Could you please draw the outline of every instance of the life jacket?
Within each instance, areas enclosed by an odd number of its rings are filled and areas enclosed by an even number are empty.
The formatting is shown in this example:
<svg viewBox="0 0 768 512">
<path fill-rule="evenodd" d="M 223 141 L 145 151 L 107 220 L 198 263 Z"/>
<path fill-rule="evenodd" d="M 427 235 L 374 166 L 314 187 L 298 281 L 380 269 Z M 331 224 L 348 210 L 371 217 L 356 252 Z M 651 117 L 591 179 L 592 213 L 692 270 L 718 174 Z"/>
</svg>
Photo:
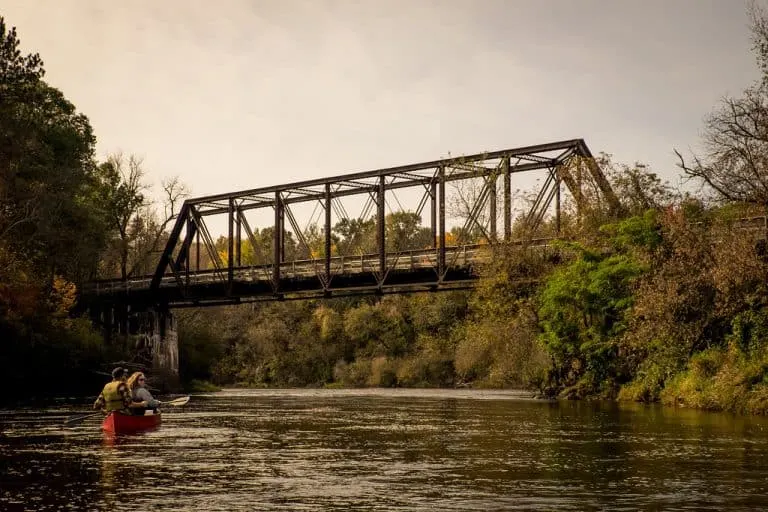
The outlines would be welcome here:
<svg viewBox="0 0 768 512">
<path fill-rule="evenodd" d="M 103 389 L 102 393 L 105 403 L 103 410 L 107 413 L 114 411 L 125 411 L 125 406 L 122 393 L 120 391 L 120 387 L 127 385 L 121 381 L 113 381 L 106 384 Z"/>
</svg>

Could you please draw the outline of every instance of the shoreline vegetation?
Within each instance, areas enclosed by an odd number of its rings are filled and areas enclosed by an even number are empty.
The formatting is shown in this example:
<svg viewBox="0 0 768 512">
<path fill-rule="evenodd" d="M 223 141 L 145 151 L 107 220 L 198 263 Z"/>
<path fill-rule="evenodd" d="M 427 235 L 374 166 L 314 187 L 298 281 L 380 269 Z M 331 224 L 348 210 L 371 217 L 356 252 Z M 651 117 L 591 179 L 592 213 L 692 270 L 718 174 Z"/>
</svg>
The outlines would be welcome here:
<svg viewBox="0 0 768 512">
<path fill-rule="evenodd" d="M 256 308 L 233 307 L 184 311 L 179 317 L 182 361 L 214 361 L 211 365 L 198 367 L 199 376 L 221 386 L 254 387 L 422 387 L 527 388 L 543 397 L 566 399 L 614 399 L 764 415 L 768 409 L 768 311 L 765 307 L 768 264 L 763 227 L 757 233 L 740 219 L 749 217 L 749 209 L 705 208 L 699 201 L 688 200 L 679 206 L 660 210 L 653 209 L 610 223 L 599 222 L 600 228 L 545 250 L 510 251 L 495 258 L 474 291 L 332 301 L 263 305 Z M 537 276 L 521 285 L 520 276 Z M 213 351 L 202 357 L 197 351 Z"/>
<path fill-rule="evenodd" d="M 514 220 L 514 239 L 560 237 L 548 246 L 500 244 L 486 248 L 493 253 L 474 290 L 420 294 L 283 302 L 178 311 L 180 370 L 186 391 L 208 392 L 227 387 L 372 387 L 523 388 L 548 398 L 621 400 L 749 414 L 768 414 L 768 15 L 753 4 L 750 9 L 754 50 L 763 77 L 737 97 L 723 99 L 705 120 L 702 155 L 679 156 L 678 171 L 701 188 L 697 193 L 677 191 L 646 166 L 619 164 L 603 153 L 597 159 L 623 208 L 610 212 L 594 183 L 584 182 L 583 202 L 565 199 L 559 224 L 548 218 L 531 233 L 522 218 Z M 116 153 L 99 162 L 95 155 L 95 138 L 87 117 L 45 81 L 42 58 L 21 53 L 17 33 L 0 17 L 0 341 L 0 355 L 13 388 L 23 394 L 92 392 L 103 384 L 103 375 L 115 360 L 148 368 L 151 364 L 131 336 L 115 336 L 108 343 L 78 308 L 78 289 L 88 280 L 144 274 L 153 270 L 175 212 L 189 192 L 177 177 L 163 181 L 164 201 L 152 203 L 141 158 Z M 386 239 L 392 251 L 430 246 L 432 233 L 414 212 L 393 212 L 386 217 Z M 355 254 L 375 246 L 375 220 L 360 218 L 341 221 L 332 228 L 333 250 L 340 254 Z M 295 235 L 286 233 L 286 257 L 306 258 L 324 252 L 322 229 L 312 225 L 297 244 Z M 254 231 L 254 244 L 241 247 L 243 261 L 261 264 L 258 253 L 270 254 L 271 228 Z M 481 233 L 453 229 L 445 238 L 481 241 Z M 456 204 L 465 204 L 473 191 L 457 190 Z M 226 252 L 229 240 L 219 237 L 216 248 Z"/>
</svg>

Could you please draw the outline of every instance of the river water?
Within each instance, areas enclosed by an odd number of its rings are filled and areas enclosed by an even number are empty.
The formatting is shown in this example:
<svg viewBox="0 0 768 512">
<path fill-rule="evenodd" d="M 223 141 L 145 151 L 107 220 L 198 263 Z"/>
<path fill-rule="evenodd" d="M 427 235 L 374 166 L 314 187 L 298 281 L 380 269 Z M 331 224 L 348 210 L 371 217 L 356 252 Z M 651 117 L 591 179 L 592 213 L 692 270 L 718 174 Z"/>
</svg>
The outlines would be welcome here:
<svg viewBox="0 0 768 512">
<path fill-rule="evenodd" d="M 280 510 L 640 510 L 754 510 L 768 507 L 768 420 L 649 406 L 598 403 L 538 401 L 521 392 L 462 390 L 229 390 L 195 397 L 184 407 L 164 410 L 162 427 L 154 431 L 114 438 L 100 432 L 100 418 L 90 419 L 71 429 L 61 425 L 65 417 L 83 410 L 72 405 L 0 411 L 0 510 L 166 510 L 191 511 Z"/>
</svg>

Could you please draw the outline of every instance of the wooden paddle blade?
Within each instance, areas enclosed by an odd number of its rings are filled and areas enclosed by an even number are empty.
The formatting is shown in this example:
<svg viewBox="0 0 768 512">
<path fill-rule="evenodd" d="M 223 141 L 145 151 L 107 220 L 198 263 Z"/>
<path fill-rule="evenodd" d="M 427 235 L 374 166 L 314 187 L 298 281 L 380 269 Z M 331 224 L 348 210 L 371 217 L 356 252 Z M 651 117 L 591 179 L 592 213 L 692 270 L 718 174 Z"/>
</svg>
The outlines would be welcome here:
<svg viewBox="0 0 768 512">
<path fill-rule="evenodd" d="M 187 397 L 183 397 L 166 402 L 162 402 L 162 405 L 175 406 L 180 406 L 184 405 L 189 402 L 190 398 L 189 396 L 185 396 Z"/>
<path fill-rule="evenodd" d="M 75 416 L 67 418 L 64 422 L 64 426 L 70 426 L 78 423 L 90 417 L 96 416 L 102 414 L 100 411 L 98 412 L 90 413 L 82 415 Z"/>
</svg>

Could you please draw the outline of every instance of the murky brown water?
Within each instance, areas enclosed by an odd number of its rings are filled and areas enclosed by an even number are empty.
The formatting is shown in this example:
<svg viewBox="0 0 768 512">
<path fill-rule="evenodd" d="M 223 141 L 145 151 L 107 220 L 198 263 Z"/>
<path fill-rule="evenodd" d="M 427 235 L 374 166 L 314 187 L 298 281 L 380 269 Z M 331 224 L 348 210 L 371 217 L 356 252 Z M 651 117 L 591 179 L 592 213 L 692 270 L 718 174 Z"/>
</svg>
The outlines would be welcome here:
<svg viewBox="0 0 768 512">
<path fill-rule="evenodd" d="M 431 390 L 235 390 L 195 397 L 182 409 L 167 410 L 160 430 L 111 440 L 99 431 L 99 419 L 88 420 L 76 428 L 63 428 L 62 419 L 79 411 L 71 406 L 0 412 L 0 510 L 193 510 L 204 511 L 265 510 L 511 510 L 516 509 L 603 510 L 752 510 L 768 507 L 768 420 L 641 406 L 580 403 L 553 403 L 530 400 L 515 392 Z"/>
</svg>

